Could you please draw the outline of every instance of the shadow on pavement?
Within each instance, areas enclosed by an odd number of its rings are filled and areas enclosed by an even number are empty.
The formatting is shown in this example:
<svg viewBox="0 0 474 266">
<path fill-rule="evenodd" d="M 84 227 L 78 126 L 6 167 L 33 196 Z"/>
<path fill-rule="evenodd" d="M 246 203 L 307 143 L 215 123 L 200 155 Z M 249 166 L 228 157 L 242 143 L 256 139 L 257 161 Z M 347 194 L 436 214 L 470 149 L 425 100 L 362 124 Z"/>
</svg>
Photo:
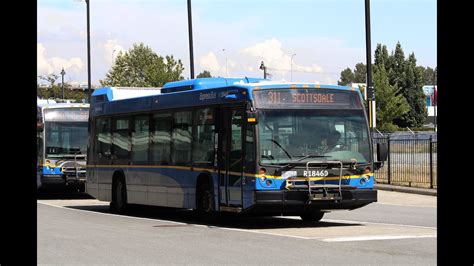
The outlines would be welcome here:
<svg viewBox="0 0 474 266">
<path fill-rule="evenodd" d="M 84 192 L 80 192 L 76 189 L 70 189 L 63 187 L 50 187 L 52 188 L 47 188 L 41 189 L 37 191 L 37 199 L 94 199 L 90 195 Z"/>
<path fill-rule="evenodd" d="M 294 219 L 286 217 L 257 217 L 241 216 L 234 214 L 221 213 L 211 217 L 202 217 L 190 210 L 186 210 L 162 207 L 131 205 L 128 210 L 123 216 L 137 217 L 151 219 L 163 220 L 182 223 L 184 224 L 168 224 L 156 225 L 153 227 L 182 227 L 197 224 L 206 226 L 210 228 L 215 227 L 224 227 L 242 229 L 265 229 L 298 228 L 313 228 L 353 226 L 365 226 L 358 223 L 347 223 L 327 222 L 323 221 L 315 223 L 311 222 L 306 222 L 299 219 Z M 64 206 L 70 208 L 105 213 L 112 213 L 107 205 L 85 205 L 81 206 Z"/>
</svg>

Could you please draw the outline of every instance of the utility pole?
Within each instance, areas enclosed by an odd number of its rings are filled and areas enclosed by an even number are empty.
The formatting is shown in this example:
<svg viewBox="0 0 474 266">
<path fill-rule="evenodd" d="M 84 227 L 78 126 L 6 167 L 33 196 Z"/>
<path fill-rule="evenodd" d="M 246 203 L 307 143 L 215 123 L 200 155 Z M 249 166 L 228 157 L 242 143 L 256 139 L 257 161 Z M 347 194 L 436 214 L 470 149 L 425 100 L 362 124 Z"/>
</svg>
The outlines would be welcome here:
<svg viewBox="0 0 474 266">
<path fill-rule="evenodd" d="M 63 67 L 62 70 L 60 73 L 62 76 L 62 97 L 63 101 L 65 99 L 64 90 L 64 75 L 67 73 L 63 70 L 65 69 Z"/>
<path fill-rule="evenodd" d="M 188 21 L 189 39 L 190 58 L 190 71 L 191 79 L 194 79 L 194 69 L 193 50 L 193 46 L 192 27 L 192 23 L 191 4 L 191 0 L 189 0 L 187 1 L 188 7 Z"/>
<path fill-rule="evenodd" d="M 87 8 L 87 47 L 88 67 L 88 101 L 90 104 L 91 100 L 91 68 L 90 49 L 90 11 L 89 4 L 90 0 L 85 0 Z"/>
<path fill-rule="evenodd" d="M 371 52 L 371 44 L 370 21 L 370 0 L 365 0 L 365 14 L 366 36 L 366 49 L 367 71 L 367 101 L 368 105 L 369 125 L 371 129 L 376 127 L 375 110 L 376 110 L 375 105 L 375 90 L 372 83 L 372 75 Z"/>
<path fill-rule="evenodd" d="M 263 61 L 262 60 L 260 67 L 260 69 L 264 71 L 264 78 L 265 80 L 267 75 L 266 70 L 266 66 L 265 66 Z"/>
</svg>

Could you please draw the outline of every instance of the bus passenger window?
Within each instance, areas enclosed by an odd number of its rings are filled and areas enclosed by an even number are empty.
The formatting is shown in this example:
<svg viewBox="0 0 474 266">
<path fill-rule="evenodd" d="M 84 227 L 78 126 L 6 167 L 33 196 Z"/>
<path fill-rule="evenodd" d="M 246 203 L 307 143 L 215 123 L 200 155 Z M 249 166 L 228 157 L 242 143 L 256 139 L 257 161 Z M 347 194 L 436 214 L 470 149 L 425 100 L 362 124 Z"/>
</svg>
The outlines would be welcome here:
<svg viewBox="0 0 474 266">
<path fill-rule="evenodd" d="M 148 161 L 149 134 L 149 120 L 148 116 L 136 116 L 134 126 L 134 130 L 132 133 L 132 163 L 139 163 L 146 164 Z"/>
<path fill-rule="evenodd" d="M 191 147 L 192 125 L 192 111 L 176 112 L 174 116 L 172 135 L 172 140 L 173 144 L 172 155 L 172 162 L 176 165 L 188 165 L 191 161 Z"/>
<path fill-rule="evenodd" d="M 114 154 L 116 159 L 129 159 L 131 147 L 131 142 L 129 136 L 129 118 L 118 118 L 114 120 L 113 136 L 112 141 Z"/>
<path fill-rule="evenodd" d="M 214 159 L 214 109 L 207 108 L 203 109 L 197 110 L 194 120 L 194 124 L 196 128 L 195 133 L 195 137 L 193 143 L 193 164 L 201 166 L 212 166 Z"/>
<path fill-rule="evenodd" d="M 98 158 L 110 159 L 112 139 L 110 129 L 111 129 L 110 124 L 110 119 L 106 119 L 100 118 L 96 120 L 97 138 L 96 154 L 100 154 Z"/>
<path fill-rule="evenodd" d="M 151 151 L 152 159 L 152 163 L 160 165 L 170 165 L 171 137 L 171 113 L 160 113 L 153 116 L 154 126 L 152 133 L 151 139 L 152 141 L 151 145 L 152 153 Z"/>
</svg>

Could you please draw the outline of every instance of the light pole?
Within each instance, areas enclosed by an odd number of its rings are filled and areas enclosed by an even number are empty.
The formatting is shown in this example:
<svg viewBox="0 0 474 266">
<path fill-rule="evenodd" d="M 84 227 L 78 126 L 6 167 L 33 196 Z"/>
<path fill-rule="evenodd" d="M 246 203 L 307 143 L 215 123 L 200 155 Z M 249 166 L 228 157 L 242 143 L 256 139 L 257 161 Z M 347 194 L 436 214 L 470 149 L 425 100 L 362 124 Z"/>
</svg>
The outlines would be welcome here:
<svg viewBox="0 0 474 266">
<path fill-rule="evenodd" d="M 260 69 L 264 71 L 264 78 L 265 80 L 267 75 L 266 70 L 266 66 L 264 65 L 264 61 L 261 61 Z"/>
<path fill-rule="evenodd" d="M 367 87 L 367 99 L 368 107 L 369 121 L 369 125 L 371 129 L 376 127 L 375 122 L 375 90 L 372 84 L 372 75 L 371 52 L 371 44 L 370 21 L 370 0 L 365 0 L 365 15 L 366 37 L 366 49 L 367 71 L 367 81 L 366 79 Z"/>
<path fill-rule="evenodd" d="M 63 70 L 65 69 L 63 67 L 62 70 L 60 73 L 62 76 L 62 97 L 63 101 L 65 99 L 64 90 L 64 75 L 67 73 Z"/>
<path fill-rule="evenodd" d="M 91 69 L 90 50 L 90 12 L 89 1 L 91 0 L 84 0 L 86 4 L 87 20 L 87 51 L 88 71 L 88 101 L 90 104 L 91 96 Z M 76 2 L 82 2 L 82 0 L 73 0 Z"/>
<path fill-rule="evenodd" d="M 290 81 L 292 81 L 292 68 L 293 70 L 292 65 L 293 57 L 297 54 L 292 54 L 290 62 L 290 69 L 291 67 L 290 74 L 291 76 Z"/>
<path fill-rule="evenodd" d="M 191 79 L 194 79 L 194 68 L 193 51 L 193 47 L 192 28 L 192 23 L 191 4 L 191 0 L 189 0 L 187 1 L 188 13 L 188 21 L 189 39 L 190 58 L 190 71 Z"/>
<path fill-rule="evenodd" d="M 114 53 L 116 52 L 115 48 L 112 52 L 112 66 L 114 62 Z"/>
<path fill-rule="evenodd" d="M 225 61 L 225 69 L 226 75 L 228 78 L 228 73 L 227 62 L 227 58 L 225 49 L 222 49 L 223 53 L 224 51 Z"/>
</svg>

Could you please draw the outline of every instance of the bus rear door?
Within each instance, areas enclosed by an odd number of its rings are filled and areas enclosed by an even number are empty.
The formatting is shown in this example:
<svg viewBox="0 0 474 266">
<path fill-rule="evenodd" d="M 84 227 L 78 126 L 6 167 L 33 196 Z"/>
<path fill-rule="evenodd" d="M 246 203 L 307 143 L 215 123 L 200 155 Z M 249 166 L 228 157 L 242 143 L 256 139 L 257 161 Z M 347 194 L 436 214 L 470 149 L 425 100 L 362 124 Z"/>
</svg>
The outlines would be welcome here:
<svg viewBox="0 0 474 266">
<path fill-rule="evenodd" d="M 226 107 L 221 109 L 219 123 L 220 121 L 219 134 L 219 149 L 218 153 L 219 161 L 219 191 L 220 205 L 223 206 L 242 207 L 242 162 L 243 158 L 242 147 L 243 134 L 242 125 L 242 118 L 244 113 L 244 109 L 241 105 L 237 107 Z"/>
</svg>

